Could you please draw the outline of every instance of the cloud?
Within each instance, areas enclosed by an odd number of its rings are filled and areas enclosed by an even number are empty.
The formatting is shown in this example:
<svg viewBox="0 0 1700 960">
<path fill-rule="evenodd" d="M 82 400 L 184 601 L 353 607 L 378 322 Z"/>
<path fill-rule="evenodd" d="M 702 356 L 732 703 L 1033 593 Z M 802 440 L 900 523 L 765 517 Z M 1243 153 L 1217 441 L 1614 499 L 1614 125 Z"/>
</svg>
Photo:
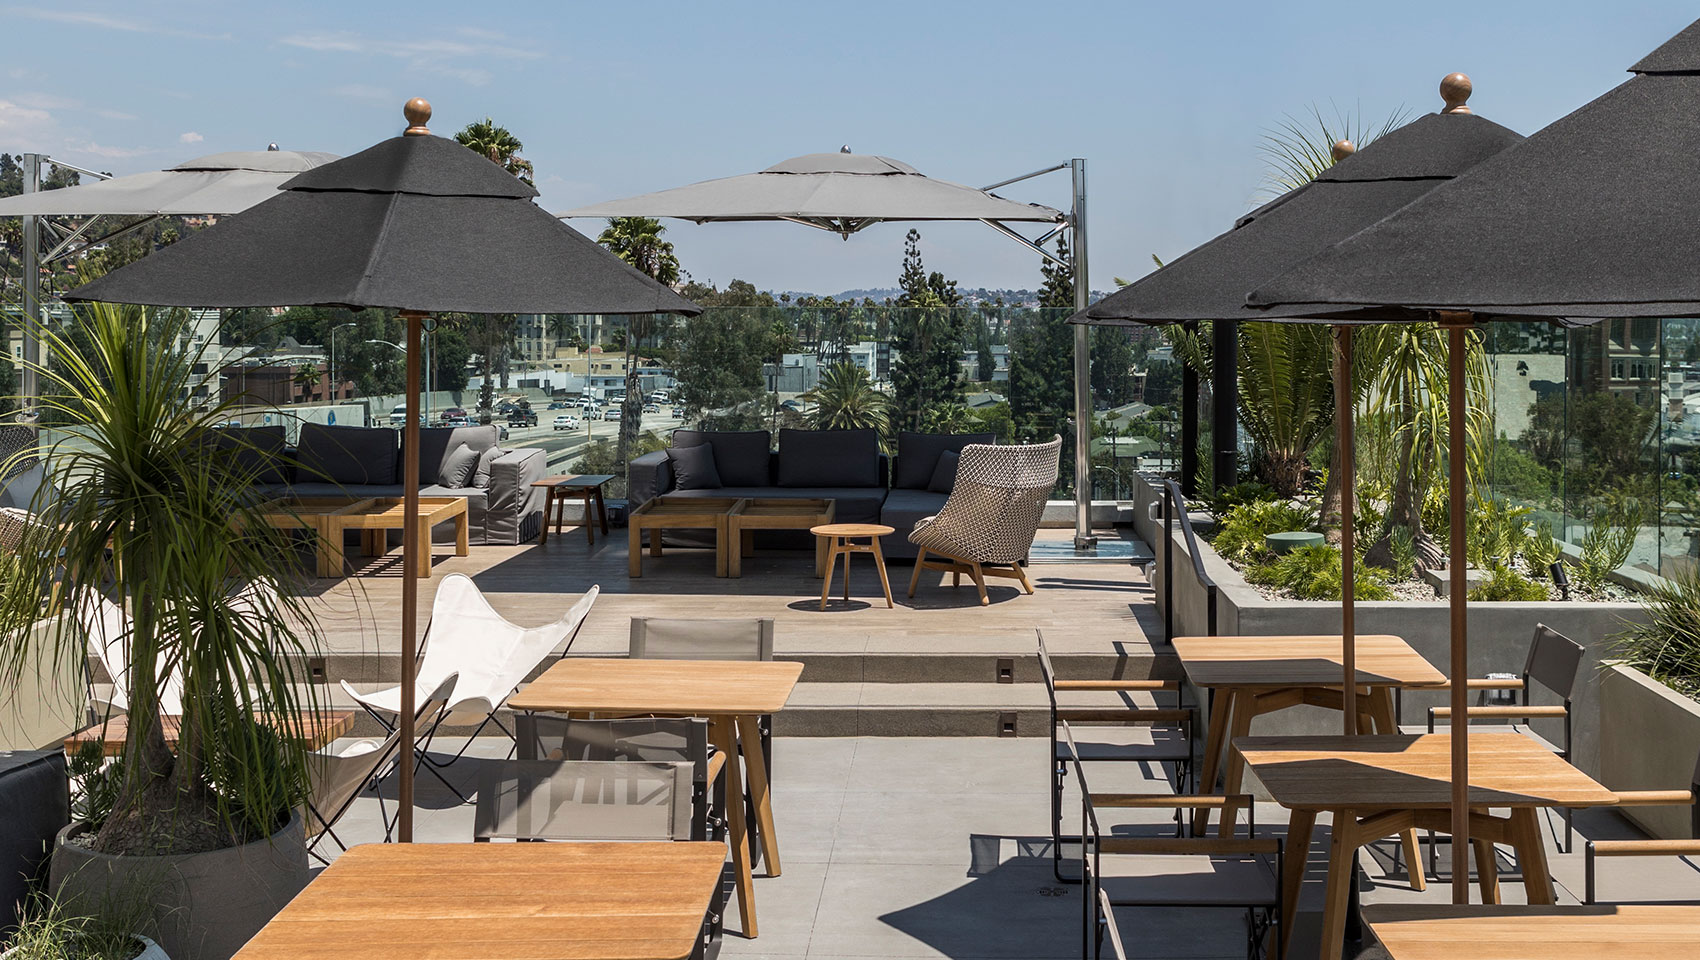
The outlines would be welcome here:
<svg viewBox="0 0 1700 960">
<path fill-rule="evenodd" d="M 74 109 L 82 106 L 80 101 L 54 94 L 39 92 L 18 92 L 11 95 L 13 101 L 21 106 L 43 110 L 51 110 Z"/>
<path fill-rule="evenodd" d="M 28 7 L 9 7 L 3 9 L 9 15 L 49 22 L 106 29 L 123 32 L 164 35 L 203 40 L 231 40 L 230 34 L 214 35 L 177 29 L 160 24 L 120 18 L 90 11 L 65 11 L 45 10 Z"/>
<path fill-rule="evenodd" d="M 321 53 L 344 53 L 381 55 L 409 61 L 411 66 L 454 77 L 472 85 L 484 85 L 492 80 L 491 72 L 478 68 L 463 68 L 448 66 L 440 61 L 465 58 L 488 59 L 536 59 L 543 55 L 541 51 L 526 47 L 497 32 L 462 26 L 456 32 L 459 38 L 439 37 L 400 40 L 369 37 L 347 31 L 317 31 L 292 34 L 280 38 L 284 45 Z"/>
<path fill-rule="evenodd" d="M 25 106 L 10 100 L 0 99 L 0 137 L 17 147 L 40 149 L 45 145 L 41 141 L 56 132 L 57 124 L 48 110 Z"/>
<path fill-rule="evenodd" d="M 129 121 L 140 119 L 137 115 L 120 111 L 107 109 L 98 109 L 93 111 L 97 117 L 110 120 Z"/>
<path fill-rule="evenodd" d="M 199 132 L 192 131 L 182 133 L 179 137 L 179 142 L 184 144 L 197 143 L 204 141 L 204 137 Z"/>
</svg>

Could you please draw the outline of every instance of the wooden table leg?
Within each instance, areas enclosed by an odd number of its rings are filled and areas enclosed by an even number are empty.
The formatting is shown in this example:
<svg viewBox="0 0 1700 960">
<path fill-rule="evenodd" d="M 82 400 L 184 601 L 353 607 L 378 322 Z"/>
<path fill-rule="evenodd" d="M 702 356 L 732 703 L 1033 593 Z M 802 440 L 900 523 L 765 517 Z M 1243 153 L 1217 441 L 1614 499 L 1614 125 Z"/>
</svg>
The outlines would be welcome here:
<svg viewBox="0 0 1700 960">
<path fill-rule="evenodd" d="M 465 557 L 470 555 L 469 526 L 469 519 L 467 514 L 463 512 L 455 517 L 456 543 L 456 556 Z"/>
<path fill-rule="evenodd" d="M 1399 733 L 1395 716 L 1391 688 L 1383 686 L 1371 689 L 1369 697 L 1370 713 L 1374 728 L 1379 734 L 1392 735 Z M 1426 877 L 1414 827 L 1404 830 L 1400 835 L 1403 856 L 1406 862 L 1410 888 L 1416 891 L 1426 891 Z"/>
<path fill-rule="evenodd" d="M 753 882 L 746 823 L 744 817 L 743 786 L 734 718 L 725 716 L 711 717 L 709 727 L 711 743 L 727 758 L 721 772 L 726 779 L 725 791 L 726 806 L 738 904 L 744 935 L 752 939 L 758 935 L 754 909 Z"/>
<path fill-rule="evenodd" d="M 548 537 L 550 524 L 554 513 L 556 503 L 554 494 L 556 490 L 552 487 L 545 487 L 545 499 L 543 507 L 543 520 L 540 534 L 539 545 L 546 545 Z"/>
<path fill-rule="evenodd" d="M 327 578 L 341 576 L 344 563 L 342 544 L 343 529 L 339 525 L 327 519 L 317 530 L 315 549 L 318 576 Z"/>
<path fill-rule="evenodd" d="M 1546 856 L 1538 812 L 1534 807 L 1519 807 L 1511 810 L 1508 831 L 1517 854 L 1519 867 L 1525 882 L 1528 904 L 1550 905 L 1556 902 L 1555 892 Z"/>
<path fill-rule="evenodd" d="M 555 491 L 553 520 L 556 534 L 561 535 L 564 531 L 564 510 L 567 497 L 565 491 Z"/>
<path fill-rule="evenodd" d="M 418 524 L 418 541 L 421 547 L 419 559 L 419 569 L 418 576 L 422 578 L 428 578 L 432 576 L 431 524 L 426 520 L 421 519 Z"/>
<path fill-rule="evenodd" d="M 837 538 L 837 545 L 843 557 L 843 564 L 842 571 L 844 600 L 848 603 L 850 599 L 850 569 L 851 563 L 850 558 L 851 554 L 849 538 Z"/>
<path fill-rule="evenodd" d="M 578 491 L 582 498 L 584 509 L 583 522 L 587 538 L 587 544 L 594 546 L 595 540 L 591 498 L 589 490 Z"/>
<path fill-rule="evenodd" d="M 1217 774 L 1220 770 L 1223 750 L 1226 744 L 1226 735 L 1237 696 L 1235 688 L 1220 688 L 1217 693 L 1216 706 L 1211 712 L 1200 778 L 1197 782 L 1199 792 L 1207 794 L 1214 792 Z M 1193 815 L 1193 830 L 1196 835 L 1207 831 L 1210 815 L 1207 808 L 1196 808 Z"/>
<path fill-rule="evenodd" d="M 628 530 L 628 574 L 630 578 L 642 578 L 642 568 L 643 529 L 640 521 L 635 517 L 630 520 Z"/>
<path fill-rule="evenodd" d="M 820 604 L 820 610 L 826 610 L 832 586 L 832 574 L 840 554 L 837 545 L 837 538 L 830 538 L 832 542 L 829 547 L 828 557 L 823 576 L 823 586 Z M 848 559 L 846 555 L 845 561 L 847 567 Z"/>
<path fill-rule="evenodd" d="M 659 558 L 663 556 L 662 545 L 662 538 L 663 530 L 659 527 L 649 529 L 649 555 L 654 558 Z"/>
<path fill-rule="evenodd" d="M 599 485 L 594 488 L 594 495 L 596 500 L 600 531 L 605 537 L 609 535 L 609 529 L 607 513 L 604 497 L 601 486 Z"/>
<path fill-rule="evenodd" d="M 1471 844 L 1474 854 L 1476 867 L 1481 890 L 1483 904 L 1497 904 L 1501 902 L 1500 897 L 1495 850 L 1493 843 L 1481 837 L 1471 837 Z M 1454 867 L 1454 877 L 1459 876 L 1457 866 Z M 1457 853 L 1457 844 L 1454 848 L 1455 860 Z M 1467 871 L 1463 876 L 1467 879 Z"/>
<path fill-rule="evenodd" d="M 730 554 L 736 551 L 735 545 L 729 544 L 728 520 L 723 516 L 718 521 L 714 531 L 715 535 L 716 565 L 716 578 L 726 578 L 729 574 Z"/>
<path fill-rule="evenodd" d="M 1243 757 L 1233 748 L 1232 740 L 1248 736 L 1255 709 L 1255 697 L 1242 692 L 1236 699 L 1228 741 L 1224 746 L 1226 751 L 1224 778 L 1224 794 L 1231 795 L 1238 793 L 1243 779 L 1244 765 Z M 1226 838 L 1234 836 L 1237 826 L 1236 806 L 1230 801 L 1223 804 L 1218 832 L 1219 837 Z"/>
<path fill-rule="evenodd" d="M 1315 822 L 1315 810 L 1301 809 L 1292 811 L 1286 835 L 1284 855 L 1284 875 L 1281 879 L 1283 901 L 1280 933 L 1286 945 L 1290 946 L 1291 936 L 1304 877 L 1307 871 L 1309 851 Z M 1287 946 L 1281 952 L 1286 955 Z"/>
<path fill-rule="evenodd" d="M 731 541 L 731 547 L 725 559 L 725 575 L 730 578 L 741 578 L 742 568 L 742 559 L 746 554 L 743 548 L 743 543 L 747 540 L 753 543 L 753 531 L 747 531 L 731 527 L 729 522 L 726 539 Z"/>
<path fill-rule="evenodd" d="M 884 593 L 889 608 L 894 608 L 894 602 L 878 535 L 871 538 L 871 552 L 876 564 L 876 568 Z"/>
<path fill-rule="evenodd" d="M 814 576 L 822 579 L 826 574 L 828 553 L 828 540 L 824 537 L 816 536 L 816 542 Z"/>
<path fill-rule="evenodd" d="M 737 718 L 739 745 L 746 768 L 746 776 L 756 816 L 763 859 L 768 877 L 781 876 L 780 860 L 771 804 L 769 781 L 762 748 L 758 717 L 745 715 Z"/>
<path fill-rule="evenodd" d="M 1329 860 L 1319 957 L 1331 959 L 1341 957 L 1343 950 L 1344 930 L 1355 861 L 1360 840 L 1355 815 L 1351 810 L 1333 812 Z"/>
</svg>

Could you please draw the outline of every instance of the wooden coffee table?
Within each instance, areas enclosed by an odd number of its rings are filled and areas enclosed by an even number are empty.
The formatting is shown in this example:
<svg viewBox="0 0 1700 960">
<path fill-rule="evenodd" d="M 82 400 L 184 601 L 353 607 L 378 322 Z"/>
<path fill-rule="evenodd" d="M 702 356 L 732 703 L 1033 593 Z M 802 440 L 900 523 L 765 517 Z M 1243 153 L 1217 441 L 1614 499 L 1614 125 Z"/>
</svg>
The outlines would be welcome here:
<svg viewBox="0 0 1700 960">
<path fill-rule="evenodd" d="M 404 502 L 402 498 L 385 497 L 369 499 L 322 517 L 323 535 L 335 570 L 341 572 L 343 560 L 343 531 L 356 528 L 361 531 L 363 552 L 368 556 L 382 556 L 387 550 L 387 531 L 403 529 L 404 523 Z M 410 572 L 423 579 L 432 576 L 431 531 L 438 524 L 453 520 L 456 531 L 456 556 L 469 556 L 469 531 L 466 500 L 460 497 L 420 497 L 419 501 L 418 530 L 421 546 L 418 569 Z"/>
<path fill-rule="evenodd" d="M 807 498 L 749 498 L 728 513 L 728 542 L 727 575 L 732 578 L 741 578 L 741 557 L 754 555 L 754 531 L 759 530 L 807 530 L 834 522 L 837 501 L 830 499 Z M 828 540 L 817 537 L 814 576 L 824 578 L 828 556 Z"/>
<path fill-rule="evenodd" d="M 365 508 L 371 505 L 371 499 L 343 497 L 312 497 L 277 500 L 262 506 L 260 512 L 265 521 L 274 528 L 285 530 L 308 530 L 314 534 L 316 570 L 317 576 L 321 578 L 340 576 L 342 572 L 342 554 L 340 541 L 333 552 L 325 526 L 325 517 L 341 512 Z"/>
<path fill-rule="evenodd" d="M 849 601 L 849 558 L 852 553 L 872 554 L 889 609 L 895 607 L 879 542 L 880 537 L 894 533 L 894 527 L 878 524 L 827 524 L 810 529 L 828 552 L 820 608 L 826 610 L 831 588 L 831 574 L 838 557 L 843 556 L 844 600 Z M 865 544 L 856 541 L 868 540 Z"/>
<path fill-rule="evenodd" d="M 662 532 L 667 529 L 708 529 L 715 533 L 715 576 L 727 577 L 727 519 L 730 512 L 745 501 L 739 498 L 712 497 L 696 498 L 662 496 L 649 500 L 630 513 L 628 518 L 629 538 L 629 576 L 636 579 L 642 577 L 643 533 L 649 531 L 649 550 L 651 557 L 662 557 Z"/>
<path fill-rule="evenodd" d="M 604 537 L 610 533 L 602 487 L 614 479 L 614 475 L 562 475 L 549 477 L 532 482 L 531 486 L 544 488 L 545 500 L 539 546 L 546 544 L 552 519 L 557 534 L 561 533 L 562 521 L 561 508 L 567 501 L 575 499 L 582 500 L 585 507 L 584 526 L 588 542 L 594 545 L 594 526 L 599 526 Z M 593 504 L 596 516 L 592 516 Z"/>
</svg>

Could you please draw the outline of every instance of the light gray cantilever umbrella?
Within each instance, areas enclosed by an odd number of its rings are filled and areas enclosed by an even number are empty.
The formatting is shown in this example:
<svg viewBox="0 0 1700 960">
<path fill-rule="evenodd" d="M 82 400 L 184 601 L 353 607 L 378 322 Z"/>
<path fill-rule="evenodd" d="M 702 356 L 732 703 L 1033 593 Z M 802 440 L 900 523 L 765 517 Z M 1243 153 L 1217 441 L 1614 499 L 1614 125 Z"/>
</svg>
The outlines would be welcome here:
<svg viewBox="0 0 1700 960">
<path fill-rule="evenodd" d="M 1694 215 L 1700 203 L 1700 26 L 1698 20 L 1631 67 L 1634 77 L 1466 174 L 1254 289 L 1247 302 L 1271 315 L 1351 315 L 1372 319 L 1425 310 L 1448 329 L 1452 356 L 1451 408 L 1464 406 L 1461 361 L 1467 332 L 1478 320 L 1682 316 L 1700 311 L 1700 226 Z M 1467 823 L 1467 760 L 1463 654 L 1466 624 L 1462 563 L 1453 560 L 1451 590 L 1453 753 L 1452 815 L 1455 823 Z M 1463 556 L 1463 470 L 1451 470 L 1451 555 Z M 1451 461 L 1462 463 L 1464 443 L 1459 416 L 1451 418 Z"/>
<path fill-rule="evenodd" d="M 402 757 L 412 756 L 416 684 L 418 583 L 413 573 L 421 548 L 419 532 L 419 351 L 422 324 L 427 312 L 512 313 L 699 313 L 700 309 L 537 207 L 534 189 L 458 143 L 429 135 L 430 104 L 416 97 L 403 110 L 410 125 L 403 135 L 292 178 L 268 201 L 68 293 L 65 299 L 175 306 L 232 307 L 311 305 L 397 309 L 407 322 L 407 407 L 403 438 L 404 512 L 401 710 Z M 411 840 L 413 762 L 400 763 L 400 839 Z"/>
</svg>

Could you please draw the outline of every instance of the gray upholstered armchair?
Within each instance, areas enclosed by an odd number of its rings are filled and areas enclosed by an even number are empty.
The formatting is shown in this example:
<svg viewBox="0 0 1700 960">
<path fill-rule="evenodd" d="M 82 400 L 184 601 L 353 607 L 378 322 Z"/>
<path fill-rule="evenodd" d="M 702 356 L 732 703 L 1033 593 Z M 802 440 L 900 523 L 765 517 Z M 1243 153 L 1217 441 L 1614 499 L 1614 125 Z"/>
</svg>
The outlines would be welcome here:
<svg viewBox="0 0 1700 960">
<path fill-rule="evenodd" d="M 965 572 L 974 580 L 982 606 L 989 602 L 983 577 L 994 576 L 1018 580 L 1027 594 L 1034 592 L 1021 566 L 1031 548 L 1047 499 L 1057 480 L 1061 438 L 1056 436 L 1048 443 L 1016 446 L 968 445 L 961 452 L 955 483 L 943 508 L 937 515 L 918 521 L 908 539 L 920 549 L 908 593 L 913 598 L 924 568 L 951 572 L 956 586 Z"/>
</svg>

